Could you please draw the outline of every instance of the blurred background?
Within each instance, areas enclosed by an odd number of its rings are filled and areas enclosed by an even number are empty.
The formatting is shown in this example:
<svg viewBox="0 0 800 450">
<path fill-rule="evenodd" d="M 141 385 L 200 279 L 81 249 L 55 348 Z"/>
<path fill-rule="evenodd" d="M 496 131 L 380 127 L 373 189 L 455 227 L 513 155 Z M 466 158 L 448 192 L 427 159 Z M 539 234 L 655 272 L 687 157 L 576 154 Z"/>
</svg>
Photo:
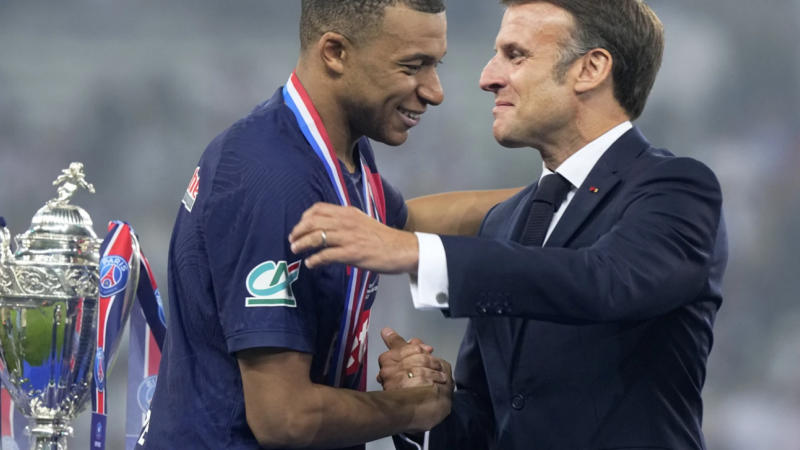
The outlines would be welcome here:
<svg viewBox="0 0 800 450">
<path fill-rule="evenodd" d="M 104 235 L 107 220 L 127 220 L 136 228 L 164 295 L 168 299 L 166 271 L 167 249 L 174 216 L 201 153 L 212 138 L 273 93 L 292 71 L 298 51 L 299 0 L 240 0 L 233 2 L 205 0 L 72 0 L 64 2 L 1 0 L 0 5 L 0 212 L 15 235 L 26 230 L 35 211 L 56 193 L 50 182 L 72 161 L 82 161 L 98 194 L 79 193 L 74 200 L 92 215 L 98 235 Z M 715 170 L 723 186 L 731 252 L 725 283 L 726 296 L 715 325 L 715 344 L 710 358 L 705 389 L 704 428 L 709 449 L 800 449 L 800 240 L 800 45 L 800 0 L 704 0 L 650 0 L 667 29 L 667 46 L 663 66 L 644 114 L 636 123 L 654 144 L 703 161 Z M 445 104 L 432 109 L 402 148 L 375 147 L 382 173 L 409 197 L 449 190 L 519 186 L 535 180 L 542 169 L 538 153 L 530 149 L 503 149 L 491 138 L 491 96 L 476 87 L 480 70 L 490 57 L 503 9 L 494 0 L 449 1 L 449 51 L 440 72 L 446 95 Z M 412 310 L 405 276 L 385 276 L 372 317 L 370 387 L 376 390 L 377 356 L 384 348 L 377 331 L 390 324 L 406 337 L 418 336 L 435 346 L 437 354 L 454 362 L 465 322 Z M 110 449 L 123 449 L 126 357 L 124 348 L 110 375 Z M 88 448 L 90 412 L 76 420 L 72 448 Z M 392 448 L 387 439 L 367 445 L 372 450 Z"/>
</svg>

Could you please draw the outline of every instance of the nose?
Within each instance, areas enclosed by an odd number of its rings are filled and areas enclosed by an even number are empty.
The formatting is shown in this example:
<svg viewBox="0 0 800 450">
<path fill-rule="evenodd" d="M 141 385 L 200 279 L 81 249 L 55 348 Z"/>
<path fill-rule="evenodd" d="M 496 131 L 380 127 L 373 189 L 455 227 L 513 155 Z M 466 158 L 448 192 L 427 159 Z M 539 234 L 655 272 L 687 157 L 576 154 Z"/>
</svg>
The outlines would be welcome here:
<svg viewBox="0 0 800 450">
<path fill-rule="evenodd" d="M 481 74 L 479 82 L 480 88 L 485 91 L 496 93 L 506 84 L 500 70 L 499 64 L 497 60 L 497 56 L 495 56 L 488 61 Z"/>
<path fill-rule="evenodd" d="M 430 104 L 435 106 L 441 104 L 444 99 L 444 94 L 438 74 L 438 73 L 434 67 L 433 70 L 427 71 L 428 73 L 419 85 L 418 90 L 418 94 L 424 103 Z"/>
</svg>

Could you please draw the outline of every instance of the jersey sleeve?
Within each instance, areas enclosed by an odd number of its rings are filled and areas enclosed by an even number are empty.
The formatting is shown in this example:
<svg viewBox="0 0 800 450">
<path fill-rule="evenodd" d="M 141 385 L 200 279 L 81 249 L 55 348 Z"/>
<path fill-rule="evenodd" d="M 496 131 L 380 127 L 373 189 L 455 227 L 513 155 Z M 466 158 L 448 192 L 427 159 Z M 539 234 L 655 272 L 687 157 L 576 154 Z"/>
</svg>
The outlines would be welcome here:
<svg viewBox="0 0 800 450">
<path fill-rule="evenodd" d="M 318 320 L 317 294 L 314 281 L 321 271 L 309 271 L 302 263 L 302 257 L 291 253 L 288 241 L 289 232 L 305 210 L 314 203 L 323 200 L 319 182 L 314 176 L 304 176 L 287 162 L 279 162 L 273 168 L 240 159 L 229 153 L 223 153 L 216 171 L 210 200 L 204 213 L 207 249 L 217 311 L 229 352 L 258 347 L 277 347 L 313 354 Z"/>
<path fill-rule="evenodd" d="M 408 217 L 408 211 L 402 194 L 395 188 L 381 175 L 381 182 L 383 187 L 385 200 L 387 225 L 399 229 L 404 228 Z"/>
</svg>

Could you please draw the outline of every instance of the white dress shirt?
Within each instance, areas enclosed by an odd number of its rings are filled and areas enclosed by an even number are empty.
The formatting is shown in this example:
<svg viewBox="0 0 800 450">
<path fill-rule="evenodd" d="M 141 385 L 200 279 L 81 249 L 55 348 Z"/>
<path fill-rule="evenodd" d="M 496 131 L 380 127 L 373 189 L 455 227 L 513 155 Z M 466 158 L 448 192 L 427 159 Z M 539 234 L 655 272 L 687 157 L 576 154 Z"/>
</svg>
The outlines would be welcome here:
<svg viewBox="0 0 800 450">
<path fill-rule="evenodd" d="M 412 299 L 415 309 L 421 310 L 436 309 L 445 309 L 449 307 L 449 286 L 446 255 L 442 242 L 438 235 L 425 233 L 415 233 L 418 239 L 419 247 L 419 261 L 417 277 L 412 276 L 410 282 Z M 555 213 L 549 226 L 543 245 L 547 240 L 570 203 L 575 194 L 597 162 L 613 143 L 626 132 L 632 128 L 631 121 L 625 121 L 605 133 L 576 152 L 563 162 L 555 171 L 561 175 L 570 182 L 572 186 L 565 199 Z M 543 170 L 540 179 L 549 174 L 553 173 L 543 165 Z"/>
</svg>

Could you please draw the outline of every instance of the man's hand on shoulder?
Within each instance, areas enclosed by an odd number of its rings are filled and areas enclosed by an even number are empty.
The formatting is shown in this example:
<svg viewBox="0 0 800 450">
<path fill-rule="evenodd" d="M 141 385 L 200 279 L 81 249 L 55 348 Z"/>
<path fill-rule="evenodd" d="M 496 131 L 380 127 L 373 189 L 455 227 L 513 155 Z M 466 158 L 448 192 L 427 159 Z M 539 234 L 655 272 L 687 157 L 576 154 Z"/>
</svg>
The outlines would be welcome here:
<svg viewBox="0 0 800 450">
<path fill-rule="evenodd" d="M 304 260 L 307 267 L 312 268 L 333 263 L 344 263 L 381 273 L 417 273 L 419 250 L 416 236 L 412 233 L 391 228 L 378 222 L 355 207 L 346 207 L 325 203 L 317 203 L 304 212 L 299 223 L 295 226 L 289 236 L 292 252 L 296 254 L 307 252 L 314 252 Z"/>
</svg>

